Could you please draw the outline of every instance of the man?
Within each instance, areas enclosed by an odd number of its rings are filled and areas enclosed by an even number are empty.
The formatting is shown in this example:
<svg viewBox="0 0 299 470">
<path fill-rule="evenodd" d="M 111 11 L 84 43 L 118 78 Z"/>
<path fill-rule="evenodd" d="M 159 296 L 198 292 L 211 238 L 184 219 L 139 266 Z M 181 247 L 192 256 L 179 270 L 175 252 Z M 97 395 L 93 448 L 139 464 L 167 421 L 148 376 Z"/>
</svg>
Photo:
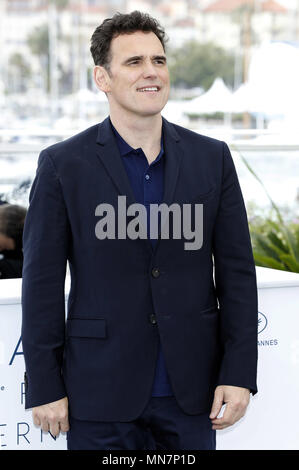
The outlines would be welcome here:
<svg viewBox="0 0 299 470">
<path fill-rule="evenodd" d="M 164 42 L 164 32 L 156 20 L 138 11 L 127 15 L 117 14 L 103 22 L 94 32 L 91 42 L 91 51 L 95 62 L 94 77 L 96 86 L 108 96 L 110 115 L 103 122 L 41 152 L 36 175 L 30 194 L 30 204 L 24 230 L 24 259 L 22 297 L 23 315 L 22 337 L 26 368 L 26 408 L 33 407 L 34 423 L 55 436 L 67 430 L 68 449 L 203 449 L 215 449 L 215 431 L 232 425 L 244 415 L 251 393 L 256 394 L 257 332 L 257 300 L 256 279 L 245 208 L 234 165 L 227 145 L 223 142 L 203 136 L 173 124 L 160 116 L 168 98 L 170 85 Z M 202 207 L 202 243 L 200 249 L 185 249 L 186 237 L 149 237 L 153 222 L 149 216 L 152 205 L 162 203 L 170 208 L 172 204 Z M 147 238 L 122 236 L 132 222 L 132 204 L 140 204 L 146 208 Z M 71 283 L 65 329 L 64 286 L 67 259 L 70 267 Z M 116 219 L 105 219 L 107 231 L 118 226 L 111 236 L 103 237 L 103 208 Z M 126 226 L 121 222 L 119 200 L 125 196 Z M 217 418 L 223 404 L 227 404 L 222 418 Z M 193 211 L 191 218 L 193 226 L 198 224 Z"/>
</svg>

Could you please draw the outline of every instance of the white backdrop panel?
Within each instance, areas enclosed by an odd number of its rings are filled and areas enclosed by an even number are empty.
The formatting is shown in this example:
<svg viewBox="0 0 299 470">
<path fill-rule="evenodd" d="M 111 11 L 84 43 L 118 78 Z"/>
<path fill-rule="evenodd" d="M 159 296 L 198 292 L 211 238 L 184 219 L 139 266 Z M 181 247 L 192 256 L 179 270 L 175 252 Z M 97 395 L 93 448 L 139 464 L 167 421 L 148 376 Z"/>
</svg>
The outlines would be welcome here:
<svg viewBox="0 0 299 470">
<path fill-rule="evenodd" d="M 217 449 L 299 449 L 299 409 L 297 405 L 299 393 L 299 275 L 290 273 L 262 268 L 257 268 L 259 309 L 259 329 L 258 394 L 252 398 L 245 416 L 231 428 L 217 432 Z M 55 440 L 48 434 L 42 432 L 32 423 L 31 410 L 24 410 L 24 362 L 20 340 L 21 324 L 21 279 L 0 281 L 0 450 L 21 449 L 66 449 L 66 437 L 63 433 Z M 67 303 L 69 287 L 69 280 L 67 277 L 65 291 Z"/>
</svg>

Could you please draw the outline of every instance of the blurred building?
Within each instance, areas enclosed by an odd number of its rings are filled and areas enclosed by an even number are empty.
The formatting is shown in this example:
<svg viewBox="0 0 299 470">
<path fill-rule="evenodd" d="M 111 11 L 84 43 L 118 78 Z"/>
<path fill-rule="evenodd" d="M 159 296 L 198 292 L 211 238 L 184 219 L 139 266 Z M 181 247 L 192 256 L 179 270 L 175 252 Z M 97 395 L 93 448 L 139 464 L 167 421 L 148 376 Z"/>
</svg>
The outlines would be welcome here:
<svg viewBox="0 0 299 470">
<path fill-rule="evenodd" d="M 64 75 L 69 87 L 68 91 L 74 92 L 80 88 L 88 86 L 88 68 L 93 66 L 89 50 L 90 44 L 90 37 L 96 26 L 106 18 L 112 16 L 116 11 L 129 12 L 138 9 L 149 13 L 158 19 L 166 29 L 169 40 L 169 47 L 178 47 L 191 38 L 201 42 L 211 41 L 231 51 L 237 51 L 243 47 L 251 47 L 268 40 L 298 40 L 298 16 L 299 0 L 294 4 L 293 8 L 287 10 L 278 0 L 127 0 L 0 0 L 0 80 L 9 88 L 11 81 L 9 70 L 11 57 L 15 54 L 19 53 L 32 72 L 31 87 L 46 90 L 45 71 L 51 60 L 52 66 L 56 71 L 52 77 L 52 82 Z M 50 57 L 34 55 L 27 41 L 31 33 L 42 26 L 48 27 L 51 53 Z M 20 78 L 20 74 L 15 74 Z"/>
</svg>

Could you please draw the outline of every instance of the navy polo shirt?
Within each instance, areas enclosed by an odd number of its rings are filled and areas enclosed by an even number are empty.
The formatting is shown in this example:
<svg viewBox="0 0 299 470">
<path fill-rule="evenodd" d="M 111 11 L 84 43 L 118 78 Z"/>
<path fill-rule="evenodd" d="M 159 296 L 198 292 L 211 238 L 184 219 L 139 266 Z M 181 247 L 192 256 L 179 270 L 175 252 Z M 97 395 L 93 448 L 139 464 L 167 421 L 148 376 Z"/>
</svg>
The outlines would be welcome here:
<svg viewBox="0 0 299 470">
<path fill-rule="evenodd" d="M 135 196 L 136 202 L 145 206 L 147 211 L 147 227 L 148 239 L 150 227 L 149 209 L 151 203 L 160 204 L 162 201 L 164 189 L 164 172 L 165 156 L 163 144 L 163 136 L 161 136 L 161 148 L 160 152 L 154 161 L 149 165 L 147 158 L 141 148 L 133 149 L 118 133 L 110 120 L 111 125 L 117 141 L 118 148 Z M 159 350 L 152 392 L 152 396 L 171 396 L 173 393 L 167 372 L 164 358 L 161 346 L 159 342 Z M 157 241 L 157 239 L 149 239 L 153 249 Z"/>
</svg>

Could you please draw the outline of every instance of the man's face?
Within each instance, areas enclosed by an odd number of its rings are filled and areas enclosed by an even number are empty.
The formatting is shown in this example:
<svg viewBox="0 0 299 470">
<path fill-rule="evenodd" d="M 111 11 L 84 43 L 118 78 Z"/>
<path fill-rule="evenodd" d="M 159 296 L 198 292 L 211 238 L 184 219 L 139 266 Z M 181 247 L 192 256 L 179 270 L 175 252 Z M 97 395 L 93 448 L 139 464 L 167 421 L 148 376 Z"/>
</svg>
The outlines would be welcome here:
<svg viewBox="0 0 299 470">
<path fill-rule="evenodd" d="M 166 62 L 166 57 L 161 43 L 157 36 L 152 32 L 146 33 L 139 31 L 134 33 L 121 35 L 114 38 L 111 42 L 110 51 L 111 55 L 110 70 L 110 74 L 106 73 L 106 91 L 108 95 L 110 106 L 116 111 L 125 114 L 129 112 L 141 116 L 147 116 L 159 114 L 164 107 L 168 99 L 170 87 L 168 68 Z M 153 90 L 146 90 L 149 86 Z"/>
</svg>

